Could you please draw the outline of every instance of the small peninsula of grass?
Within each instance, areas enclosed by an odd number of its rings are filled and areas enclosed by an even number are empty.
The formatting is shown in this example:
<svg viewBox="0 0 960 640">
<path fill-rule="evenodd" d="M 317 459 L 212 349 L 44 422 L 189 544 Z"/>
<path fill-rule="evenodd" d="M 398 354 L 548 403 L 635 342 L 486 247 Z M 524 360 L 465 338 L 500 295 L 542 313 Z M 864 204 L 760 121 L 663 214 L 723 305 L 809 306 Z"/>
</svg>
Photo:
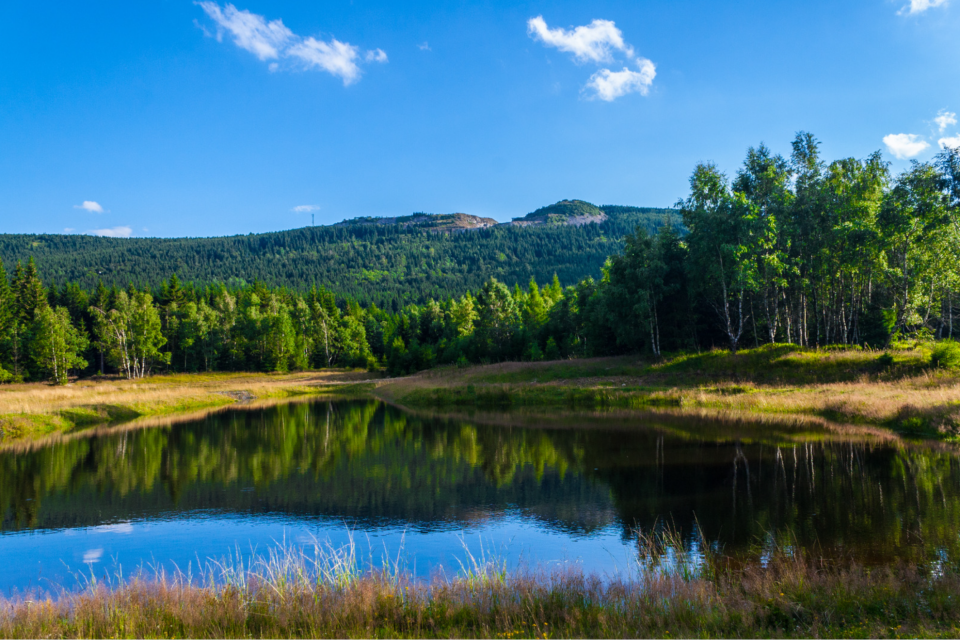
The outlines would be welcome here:
<svg viewBox="0 0 960 640">
<path fill-rule="evenodd" d="M 367 371 L 328 370 L 285 374 L 247 373 L 218 373 L 159 375 L 137 380 L 107 379 L 86 379 L 67 386 L 54 386 L 42 383 L 0 385 L 0 444 L 30 439 L 102 425 L 113 424 L 151 416 L 169 416 L 194 412 L 244 402 L 336 393 L 343 395 L 366 390 L 370 387 L 358 382 L 372 377 Z"/>
<path fill-rule="evenodd" d="M 816 417 L 838 422 L 879 426 L 922 437 L 955 438 L 960 430 L 960 371 L 935 361 L 932 353 L 937 346 L 917 343 L 882 352 L 855 348 L 818 350 L 789 345 L 769 345 L 734 353 L 719 351 L 669 356 L 660 359 L 624 357 L 525 363 L 504 363 L 462 368 L 446 367 L 403 378 L 381 381 L 376 392 L 380 397 L 407 406 L 422 408 L 479 408 L 546 407 L 588 409 L 616 408 L 653 409 L 698 409 Z"/>
</svg>

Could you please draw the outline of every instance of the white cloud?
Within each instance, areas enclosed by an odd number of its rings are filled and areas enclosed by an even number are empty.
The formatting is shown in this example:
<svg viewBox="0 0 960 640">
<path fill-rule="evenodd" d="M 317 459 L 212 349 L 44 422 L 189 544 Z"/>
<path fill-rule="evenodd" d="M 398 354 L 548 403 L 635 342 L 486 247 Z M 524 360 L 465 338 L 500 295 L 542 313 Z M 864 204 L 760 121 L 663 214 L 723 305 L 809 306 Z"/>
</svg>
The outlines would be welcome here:
<svg viewBox="0 0 960 640">
<path fill-rule="evenodd" d="M 901 134 L 891 134 L 884 137 L 883 142 L 894 156 L 899 159 L 907 159 L 915 156 L 930 146 L 930 145 L 919 136 L 915 134 Z"/>
<path fill-rule="evenodd" d="M 253 14 L 246 10 L 238 10 L 233 4 L 228 4 L 222 9 L 216 2 L 203 1 L 197 3 L 218 26 L 218 40 L 221 39 L 223 31 L 227 31 L 232 35 L 237 46 L 254 54 L 261 60 L 277 59 L 287 42 L 296 37 L 279 19 L 268 22 L 263 16 Z"/>
<path fill-rule="evenodd" d="M 596 98 L 609 102 L 629 93 L 647 94 L 656 74 L 656 67 L 652 61 L 636 54 L 632 46 L 624 41 L 622 34 L 613 21 L 596 19 L 588 25 L 575 27 L 571 31 L 560 28 L 550 29 L 541 15 L 527 21 L 528 33 L 533 39 L 573 55 L 577 63 L 592 62 L 599 64 L 614 62 L 614 53 L 619 52 L 627 61 L 622 71 L 612 71 L 607 68 L 600 69 L 590 77 L 584 89 L 591 99 Z M 634 63 L 639 70 L 635 71 L 629 67 Z"/>
<path fill-rule="evenodd" d="M 74 208 L 86 210 L 86 211 L 96 213 L 103 213 L 104 211 L 103 207 L 98 203 L 94 201 L 83 201 L 82 205 L 74 205 Z"/>
<path fill-rule="evenodd" d="M 117 226 L 117 227 L 101 229 L 88 230 L 86 233 L 90 235 L 94 235 L 103 237 L 124 238 L 129 238 L 132 234 L 132 228 L 128 226 Z"/>
<path fill-rule="evenodd" d="M 344 85 L 348 85 L 354 82 L 359 78 L 360 70 L 355 61 L 358 56 L 358 50 L 355 46 L 332 39 L 329 43 L 310 37 L 287 49 L 287 55 L 297 58 L 306 63 L 308 67 L 317 67 L 343 79 Z"/>
<path fill-rule="evenodd" d="M 938 114 L 934 121 L 938 126 L 941 133 L 945 131 L 948 126 L 957 124 L 956 113 L 945 111 L 947 110 L 941 110 Z"/>
<path fill-rule="evenodd" d="M 284 25 L 280 19 L 269 21 L 263 16 L 244 10 L 239 10 L 232 4 L 226 4 L 222 9 L 217 2 L 205 0 L 196 2 L 217 25 L 217 39 L 221 41 L 223 32 L 230 32 L 237 46 L 254 54 L 262 61 L 273 61 L 268 64 L 268 68 L 272 73 L 281 69 L 280 60 L 293 59 L 307 68 L 323 70 L 342 79 L 346 86 L 359 80 L 361 72 L 358 61 L 383 63 L 388 61 L 387 54 L 380 48 L 367 52 L 361 60 L 358 47 L 332 38 L 327 42 L 310 36 L 305 38 L 294 33 Z"/>
<path fill-rule="evenodd" d="M 908 6 L 904 6 L 898 13 L 902 15 L 905 14 L 916 14 L 921 13 L 929 9 L 944 5 L 949 1 L 947 0 L 910 0 L 910 4 Z"/>
<path fill-rule="evenodd" d="M 71 233 L 75 231 L 75 228 L 64 228 L 63 231 L 63 233 Z"/>
<path fill-rule="evenodd" d="M 948 149 L 960 150 L 960 134 L 952 137 L 946 137 L 938 139 L 938 143 L 941 149 Z"/>
<path fill-rule="evenodd" d="M 422 51 L 432 51 L 432 50 L 427 41 L 424 41 L 424 42 L 416 46 Z"/>
<path fill-rule="evenodd" d="M 377 50 L 367 51 L 364 59 L 368 62 L 374 62 L 383 63 L 388 62 L 388 58 L 386 53 L 381 49 L 375 49 Z"/>
<path fill-rule="evenodd" d="M 296 213 L 308 213 L 318 211 L 322 208 L 318 205 L 300 205 L 295 207 L 291 210 Z"/>
<path fill-rule="evenodd" d="M 623 41 L 622 34 L 613 21 L 597 19 L 585 26 L 579 26 L 569 31 L 562 28 L 550 29 L 541 15 L 528 20 L 528 34 L 535 39 L 566 52 L 572 53 L 578 62 L 592 61 L 598 63 L 612 62 L 611 49 L 620 51 L 632 58 L 634 54 L 633 49 Z"/>
<path fill-rule="evenodd" d="M 637 60 L 640 71 L 633 71 L 625 66 L 622 71 L 614 72 L 607 69 L 602 69 L 591 76 L 585 88 L 594 90 L 592 96 L 608 102 L 627 94 L 637 92 L 643 95 L 647 95 L 650 87 L 656 75 L 655 66 L 650 60 L 641 58 Z"/>
</svg>

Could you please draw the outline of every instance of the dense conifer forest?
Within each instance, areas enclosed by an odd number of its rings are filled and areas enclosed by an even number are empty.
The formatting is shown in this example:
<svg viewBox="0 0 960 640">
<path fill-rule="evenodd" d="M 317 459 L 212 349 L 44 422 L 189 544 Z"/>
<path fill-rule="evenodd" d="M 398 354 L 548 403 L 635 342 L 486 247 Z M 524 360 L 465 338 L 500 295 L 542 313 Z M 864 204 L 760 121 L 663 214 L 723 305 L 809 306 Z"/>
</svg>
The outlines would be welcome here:
<svg viewBox="0 0 960 640">
<path fill-rule="evenodd" d="M 444 235 L 369 224 L 250 237 L 268 249 L 236 255 L 278 256 L 281 248 L 302 257 L 262 261 L 283 273 L 281 264 L 316 264 L 319 258 L 304 258 L 320 237 L 339 239 L 324 245 L 332 252 L 315 284 L 291 270 L 287 287 L 229 279 L 188 281 L 175 274 L 150 286 L 160 262 L 136 258 L 147 284 L 118 287 L 87 279 L 63 284 L 42 278 L 40 264 L 52 273 L 67 273 L 52 243 L 37 248 L 42 261 L 17 261 L 11 278 L 0 268 L 0 379 L 67 381 L 68 375 L 118 372 L 132 379 L 160 371 L 258 370 L 277 371 L 333 366 L 383 367 L 396 375 L 440 365 L 682 350 L 788 342 L 806 346 L 847 345 L 886 346 L 901 336 L 952 340 L 960 282 L 960 151 L 942 151 L 932 163 L 915 163 L 894 177 L 878 152 L 865 159 L 822 160 L 815 137 L 801 132 L 788 159 L 771 153 L 764 145 L 749 150 L 743 166 L 730 178 L 712 164 L 698 164 L 690 178 L 690 193 L 677 204 L 683 226 L 662 223 L 652 234 L 643 221 L 609 210 L 605 223 L 483 230 Z M 370 282 L 382 292 L 381 305 L 361 302 L 357 281 L 344 279 L 355 265 L 372 271 L 389 248 L 410 264 L 461 256 L 448 280 L 441 269 L 416 289 L 399 279 Z M 559 273 L 544 277 L 571 248 L 616 243 L 603 235 L 632 223 L 622 247 L 604 263 L 599 274 L 564 286 Z M 505 261 L 513 282 L 523 276 L 527 284 L 507 286 L 503 272 L 472 273 L 465 265 L 482 265 L 491 248 L 514 252 Z M 171 264 L 190 255 L 190 241 L 141 241 L 132 245 L 104 244 L 116 257 L 133 247 L 170 246 Z M 210 239 L 212 250 L 197 265 L 230 264 L 226 249 L 241 239 Z M 411 305 L 403 301 L 435 290 L 443 293 Z M 580 252 L 573 263 L 586 272 L 590 253 Z M 94 239 L 64 238 L 78 248 Z"/>
<path fill-rule="evenodd" d="M 60 287 L 71 281 L 91 290 L 101 281 L 107 286 L 156 288 L 174 272 L 184 281 L 202 285 L 222 284 L 233 288 L 256 282 L 303 292 L 321 284 L 364 305 L 371 303 L 397 311 L 404 303 L 420 303 L 477 290 L 490 276 L 511 284 L 530 280 L 548 281 L 556 273 L 564 284 L 573 284 L 587 275 L 599 276 L 606 257 L 620 250 L 624 237 L 639 225 L 652 232 L 671 217 L 680 222 L 673 210 L 612 206 L 599 208 L 579 201 L 563 202 L 529 214 L 540 217 L 551 216 L 557 223 L 532 226 L 499 225 L 485 228 L 458 228 L 449 224 L 451 216 L 416 216 L 388 219 L 391 224 L 377 224 L 375 219 L 359 219 L 331 226 L 301 228 L 281 232 L 216 238 L 136 239 L 103 238 L 80 235 L 0 235 L 0 260 L 9 265 L 34 257 L 43 281 Z M 561 222 L 571 216 L 581 216 L 592 213 L 599 223 L 575 225 Z M 417 224 L 409 224 L 409 219 L 426 218 Z"/>
</svg>

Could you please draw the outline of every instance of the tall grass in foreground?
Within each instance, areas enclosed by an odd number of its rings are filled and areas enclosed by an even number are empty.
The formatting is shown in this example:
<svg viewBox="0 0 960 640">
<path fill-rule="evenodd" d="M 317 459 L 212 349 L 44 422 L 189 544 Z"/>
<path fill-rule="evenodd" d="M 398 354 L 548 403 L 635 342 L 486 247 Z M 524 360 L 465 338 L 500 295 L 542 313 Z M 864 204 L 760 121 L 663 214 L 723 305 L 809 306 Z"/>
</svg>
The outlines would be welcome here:
<svg viewBox="0 0 960 640">
<path fill-rule="evenodd" d="M 0 637 L 489 637 L 506 638 L 533 637 L 821 636 L 844 637 L 957 636 L 960 632 L 960 569 L 942 563 L 869 569 L 857 565 L 833 566 L 778 549 L 759 560 L 736 563 L 706 551 L 694 563 L 675 534 L 641 535 L 637 571 L 610 579 L 588 575 L 578 570 L 506 572 L 498 562 L 486 563 L 471 557 L 456 577 L 414 581 L 394 563 L 383 569 L 360 570 L 354 547 L 315 549 L 313 555 L 286 546 L 246 566 L 236 561 L 209 564 L 196 578 L 186 575 L 138 577 L 111 587 L 90 582 L 84 590 L 55 599 L 19 599 L 0 602 Z"/>
</svg>

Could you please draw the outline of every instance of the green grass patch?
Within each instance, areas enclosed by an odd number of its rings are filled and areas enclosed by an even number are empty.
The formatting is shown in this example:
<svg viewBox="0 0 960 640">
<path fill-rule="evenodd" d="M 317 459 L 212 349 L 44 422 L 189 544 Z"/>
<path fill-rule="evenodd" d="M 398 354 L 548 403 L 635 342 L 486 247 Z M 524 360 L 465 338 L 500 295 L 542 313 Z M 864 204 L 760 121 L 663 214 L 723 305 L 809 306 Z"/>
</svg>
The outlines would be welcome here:
<svg viewBox="0 0 960 640">
<path fill-rule="evenodd" d="M 490 384 L 541 383 L 568 381 L 581 379 L 623 377 L 641 378 L 647 383 L 667 387 L 695 387 L 722 382 L 786 385 L 800 385 L 855 381 L 867 377 L 872 379 L 895 380 L 918 375 L 935 367 L 960 367 L 960 343 L 955 349 L 947 343 L 904 345 L 902 349 L 884 353 L 863 349 L 857 346 L 818 349 L 789 344 L 766 345 L 733 353 L 720 349 L 698 353 L 667 354 L 660 360 L 639 357 L 610 359 L 567 360 L 545 363 L 533 363 L 506 371 L 490 372 L 489 368 L 465 372 L 471 382 Z M 931 349 L 937 354 L 931 363 Z"/>
<path fill-rule="evenodd" d="M 9 440 L 27 437 L 37 437 L 61 431 L 70 427 L 70 423 L 57 415 L 43 414 L 2 414 L 0 418 L 0 439 Z"/>
<path fill-rule="evenodd" d="M 405 405 L 417 407 L 458 407 L 469 406 L 481 408 L 504 408 L 537 406 L 575 408 L 619 408 L 680 407 L 683 403 L 683 395 L 676 390 L 623 388 L 619 389 L 606 387 L 584 388 L 557 386 L 479 386 L 470 384 L 465 387 L 422 389 L 414 390 L 398 398 Z"/>
</svg>

